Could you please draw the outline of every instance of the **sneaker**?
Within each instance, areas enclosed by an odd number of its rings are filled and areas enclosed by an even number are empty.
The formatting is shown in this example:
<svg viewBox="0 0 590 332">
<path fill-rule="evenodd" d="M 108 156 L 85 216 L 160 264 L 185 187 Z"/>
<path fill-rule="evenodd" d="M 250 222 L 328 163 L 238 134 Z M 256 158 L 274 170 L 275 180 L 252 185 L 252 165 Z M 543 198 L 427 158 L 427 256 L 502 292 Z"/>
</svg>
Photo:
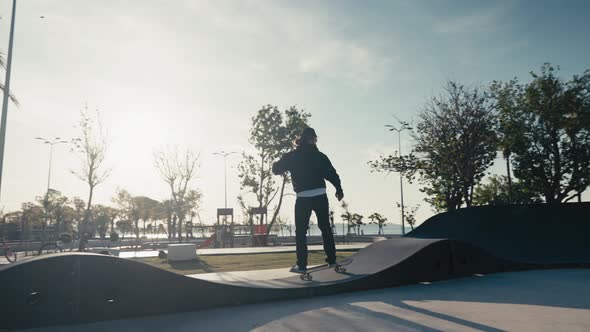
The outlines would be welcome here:
<svg viewBox="0 0 590 332">
<path fill-rule="evenodd" d="M 330 263 L 328 264 L 329 268 L 333 268 L 337 266 L 337 264 L 335 263 Z"/>
<path fill-rule="evenodd" d="M 290 270 L 290 272 L 299 273 L 305 273 L 307 272 L 307 268 L 303 268 L 298 266 L 299 265 L 294 265 Z"/>
</svg>

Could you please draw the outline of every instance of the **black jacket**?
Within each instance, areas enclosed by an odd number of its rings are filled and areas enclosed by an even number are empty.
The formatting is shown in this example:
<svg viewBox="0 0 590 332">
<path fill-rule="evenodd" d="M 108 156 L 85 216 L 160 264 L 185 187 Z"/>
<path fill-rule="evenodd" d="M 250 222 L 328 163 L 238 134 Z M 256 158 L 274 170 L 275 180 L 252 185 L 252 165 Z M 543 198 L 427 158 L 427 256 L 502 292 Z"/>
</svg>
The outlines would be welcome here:
<svg viewBox="0 0 590 332">
<path fill-rule="evenodd" d="M 294 150 L 282 156 L 279 161 L 273 164 L 272 170 L 275 175 L 282 174 L 286 172 L 290 172 L 294 190 L 296 192 L 319 188 L 326 188 L 325 179 L 332 183 L 338 192 L 342 192 L 341 182 L 339 176 L 326 155 L 319 151 L 316 145 L 310 144 L 304 144 L 299 146 Z"/>
</svg>

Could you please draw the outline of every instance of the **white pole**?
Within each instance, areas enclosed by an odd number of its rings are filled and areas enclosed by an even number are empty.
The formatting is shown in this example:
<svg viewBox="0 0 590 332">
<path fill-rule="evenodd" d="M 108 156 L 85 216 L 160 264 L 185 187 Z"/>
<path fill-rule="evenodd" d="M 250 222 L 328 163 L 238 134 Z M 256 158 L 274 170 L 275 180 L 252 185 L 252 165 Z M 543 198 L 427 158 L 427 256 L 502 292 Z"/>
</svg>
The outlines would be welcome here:
<svg viewBox="0 0 590 332">
<path fill-rule="evenodd" d="M 222 150 L 222 151 L 212 153 L 215 155 L 219 155 L 223 157 L 224 159 L 224 207 L 227 208 L 227 157 L 237 152 L 227 152 Z"/>
<path fill-rule="evenodd" d="M 225 200 L 224 207 L 227 208 L 227 167 L 226 163 L 227 155 L 228 154 L 224 155 L 224 190 Z"/>
<path fill-rule="evenodd" d="M 16 0 L 13 0 L 12 12 L 12 16 L 9 40 L 9 45 L 7 57 L 6 70 L 6 74 L 4 88 L 3 102 L 1 119 L 0 132 L 0 194 L 1 192 L 2 177 L 3 171 L 3 167 L 5 144 L 7 121 L 7 113 L 10 91 L 10 85 L 11 69 L 12 59 L 13 41 L 15 24 L 15 20 Z"/>
<path fill-rule="evenodd" d="M 49 166 L 48 174 L 47 189 L 47 193 L 49 193 L 50 187 L 51 172 L 52 164 L 52 158 L 53 148 L 54 144 L 50 144 L 50 149 Z"/>
</svg>

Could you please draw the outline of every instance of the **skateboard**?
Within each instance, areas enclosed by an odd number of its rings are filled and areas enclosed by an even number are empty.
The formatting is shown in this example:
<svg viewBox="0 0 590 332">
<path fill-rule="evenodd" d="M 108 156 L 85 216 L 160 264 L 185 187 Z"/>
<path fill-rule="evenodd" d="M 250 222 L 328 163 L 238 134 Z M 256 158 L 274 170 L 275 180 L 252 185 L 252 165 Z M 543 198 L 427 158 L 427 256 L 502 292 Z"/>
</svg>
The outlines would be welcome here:
<svg viewBox="0 0 590 332">
<path fill-rule="evenodd" d="M 311 281 L 313 280 L 312 273 L 328 269 L 330 268 L 328 264 L 324 264 L 324 265 L 319 266 L 309 269 L 304 273 L 300 273 L 300 279 L 304 281 Z M 340 273 L 346 273 L 347 270 L 346 270 L 345 266 L 349 265 L 354 260 L 351 258 L 347 258 L 335 263 L 337 264 L 333 267 L 332 267 L 335 272 Z"/>
</svg>

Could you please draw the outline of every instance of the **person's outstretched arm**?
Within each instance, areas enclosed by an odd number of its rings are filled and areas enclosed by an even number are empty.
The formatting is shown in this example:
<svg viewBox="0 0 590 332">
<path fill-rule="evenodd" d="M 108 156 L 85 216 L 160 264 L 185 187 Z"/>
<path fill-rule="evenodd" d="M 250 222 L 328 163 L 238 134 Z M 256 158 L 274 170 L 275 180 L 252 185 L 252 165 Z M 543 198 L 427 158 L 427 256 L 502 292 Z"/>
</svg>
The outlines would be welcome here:
<svg viewBox="0 0 590 332">
<path fill-rule="evenodd" d="M 289 171 L 290 167 L 290 159 L 291 153 L 285 153 L 279 160 L 273 164 L 272 168 L 272 172 L 276 175 L 280 175 L 285 173 L 285 172 Z"/>
<path fill-rule="evenodd" d="M 331 163 L 328 157 L 324 155 L 325 166 L 326 168 L 325 179 L 327 180 L 335 187 L 336 191 L 336 197 L 339 201 L 343 199 L 344 196 L 340 178 L 336 170 Z"/>
</svg>

